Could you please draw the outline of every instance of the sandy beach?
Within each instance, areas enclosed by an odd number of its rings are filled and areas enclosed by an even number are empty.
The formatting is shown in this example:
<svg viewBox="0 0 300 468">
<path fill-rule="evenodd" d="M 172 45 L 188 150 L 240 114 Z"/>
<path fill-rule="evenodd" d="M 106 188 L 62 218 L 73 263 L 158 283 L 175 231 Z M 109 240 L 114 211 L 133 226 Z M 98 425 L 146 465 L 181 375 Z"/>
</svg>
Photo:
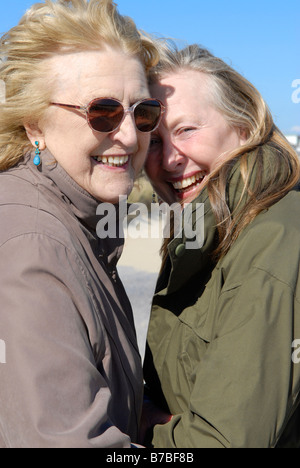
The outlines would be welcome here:
<svg viewBox="0 0 300 468">
<path fill-rule="evenodd" d="M 139 346 L 141 352 L 141 356 L 144 357 L 145 344 L 152 300 L 161 263 L 159 252 L 162 242 L 162 238 L 133 238 L 129 236 L 125 240 L 125 246 L 123 254 L 118 265 L 118 270 L 132 305 L 135 321 Z M 148 230 L 148 220 L 144 220 L 144 225 L 141 229 Z"/>
</svg>

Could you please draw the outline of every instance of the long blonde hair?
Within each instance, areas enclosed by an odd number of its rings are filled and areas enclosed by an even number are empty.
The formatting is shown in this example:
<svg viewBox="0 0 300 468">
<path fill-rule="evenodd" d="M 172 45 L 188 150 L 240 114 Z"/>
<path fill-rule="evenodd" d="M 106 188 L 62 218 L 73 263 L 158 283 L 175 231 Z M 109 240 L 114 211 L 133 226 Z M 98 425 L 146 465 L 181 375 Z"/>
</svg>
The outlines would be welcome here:
<svg viewBox="0 0 300 468">
<path fill-rule="evenodd" d="M 256 88 L 247 80 L 222 60 L 212 55 L 208 50 L 196 45 L 192 45 L 180 50 L 172 44 L 165 52 L 158 65 L 150 73 L 150 83 L 156 83 L 164 76 L 186 70 L 195 70 L 203 73 L 209 78 L 209 87 L 212 98 L 212 103 L 232 127 L 243 131 L 246 136 L 246 143 L 234 151 L 211 173 L 206 182 L 206 186 L 218 229 L 218 244 L 214 258 L 219 259 L 225 255 L 243 230 L 258 214 L 267 209 L 282 198 L 300 181 L 300 166 L 298 156 L 274 123 L 272 116 L 265 102 Z M 237 209 L 232 212 L 228 205 L 227 194 L 229 180 L 233 167 L 238 161 L 240 165 L 240 170 L 244 185 L 240 201 L 247 195 L 247 203 L 238 203 Z M 266 143 L 271 148 L 271 168 L 266 177 L 262 175 L 265 164 L 263 147 Z M 167 241 L 164 245 L 162 251 L 165 258 L 167 254 Z M 256 175 L 255 184 L 250 186 L 254 170 Z M 249 159 L 250 153 L 256 157 Z"/>
<path fill-rule="evenodd" d="M 144 67 L 146 72 L 158 62 L 159 53 L 154 40 L 138 31 L 134 23 L 130 18 L 120 15 L 117 10 L 117 5 L 111 0 L 45 0 L 45 3 L 34 4 L 24 15 L 19 24 L 2 37 L 0 41 L 0 80 L 5 86 L 5 98 L 3 104 L 0 100 L 0 170 L 5 170 L 17 163 L 31 147 L 24 128 L 24 121 L 29 121 L 35 123 L 42 117 L 50 102 L 51 88 L 52 83 L 45 65 L 46 60 L 63 51 L 100 50 L 102 46 L 109 45 L 125 52 L 130 56 L 139 58 Z"/>
</svg>

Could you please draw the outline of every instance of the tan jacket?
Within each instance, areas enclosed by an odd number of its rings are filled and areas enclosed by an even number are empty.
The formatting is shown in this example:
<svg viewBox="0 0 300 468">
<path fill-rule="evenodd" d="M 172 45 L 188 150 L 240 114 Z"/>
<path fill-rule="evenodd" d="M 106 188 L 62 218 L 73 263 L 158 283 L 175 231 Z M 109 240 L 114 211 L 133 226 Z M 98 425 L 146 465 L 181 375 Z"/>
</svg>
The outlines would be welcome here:
<svg viewBox="0 0 300 468">
<path fill-rule="evenodd" d="M 142 370 L 130 304 L 116 271 L 116 264 L 122 250 L 123 240 L 99 240 L 95 231 L 97 222 L 96 211 L 98 202 L 76 184 L 59 165 L 51 164 L 53 157 L 44 151 L 42 165 L 38 170 L 29 158 L 17 167 L 0 174 L 0 341 L 5 344 L 6 363 L 0 363 L 0 448 L 54 447 L 76 448 L 130 447 L 132 442 L 136 441 L 142 401 Z"/>
</svg>

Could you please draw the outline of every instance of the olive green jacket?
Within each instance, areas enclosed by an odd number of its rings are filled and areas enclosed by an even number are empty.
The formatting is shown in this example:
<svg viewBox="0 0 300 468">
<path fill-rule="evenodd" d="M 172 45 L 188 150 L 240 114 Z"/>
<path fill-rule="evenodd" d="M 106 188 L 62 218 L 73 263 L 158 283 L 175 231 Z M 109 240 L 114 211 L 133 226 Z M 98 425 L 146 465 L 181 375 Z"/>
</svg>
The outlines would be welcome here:
<svg viewBox="0 0 300 468">
<path fill-rule="evenodd" d="M 169 244 L 169 260 L 158 282 L 149 328 L 144 373 L 149 396 L 161 406 L 165 403 L 174 417 L 169 423 L 154 429 L 153 446 L 159 448 L 179 447 L 184 448 L 251 448 L 300 447 L 300 413 L 298 409 L 300 382 L 300 363 L 292 357 L 294 340 L 300 339 L 300 286 L 299 271 L 300 249 L 300 194 L 295 188 L 267 211 L 260 214 L 242 233 L 224 258 L 216 266 L 212 261 L 211 254 L 215 247 L 216 230 L 214 218 L 206 190 L 192 203 L 196 214 L 196 203 L 204 203 L 204 246 L 196 250 L 186 249 L 186 239 L 183 235 L 176 238 Z M 239 167 L 235 166 L 228 189 L 229 207 L 234 209 L 240 197 L 241 181 Z"/>
</svg>

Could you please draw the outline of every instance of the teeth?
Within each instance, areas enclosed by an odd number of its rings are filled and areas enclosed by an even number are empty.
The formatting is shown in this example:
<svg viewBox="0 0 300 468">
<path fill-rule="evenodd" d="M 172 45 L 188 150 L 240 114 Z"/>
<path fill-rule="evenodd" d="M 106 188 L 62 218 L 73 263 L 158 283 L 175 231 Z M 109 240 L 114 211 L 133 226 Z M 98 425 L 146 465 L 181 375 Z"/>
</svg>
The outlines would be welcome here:
<svg viewBox="0 0 300 468">
<path fill-rule="evenodd" d="M 104 164 L 114 167 L 119 167 L 123 166 L 128 162 L 129 158 L 129 156 L 125 155 L 127 156 L 120 156 L 122 157 L 117 156 L 113 157 L 112 156 L 106 157 L 107 156 L 94 157 L 95 160 Z"/>
<path fill-rule="evenodd" d="M 189 178 L 183 179 L 182 181 L 178 181 L 174 183 L 173 184 L 174 189 L 179 190 L 184 190 L 198 182 L 200 182 L 196 185 L 199 185 L 203 178 L 205 177 L 205 173 L 204 172 L 200 172 Z"/>
</svg>

